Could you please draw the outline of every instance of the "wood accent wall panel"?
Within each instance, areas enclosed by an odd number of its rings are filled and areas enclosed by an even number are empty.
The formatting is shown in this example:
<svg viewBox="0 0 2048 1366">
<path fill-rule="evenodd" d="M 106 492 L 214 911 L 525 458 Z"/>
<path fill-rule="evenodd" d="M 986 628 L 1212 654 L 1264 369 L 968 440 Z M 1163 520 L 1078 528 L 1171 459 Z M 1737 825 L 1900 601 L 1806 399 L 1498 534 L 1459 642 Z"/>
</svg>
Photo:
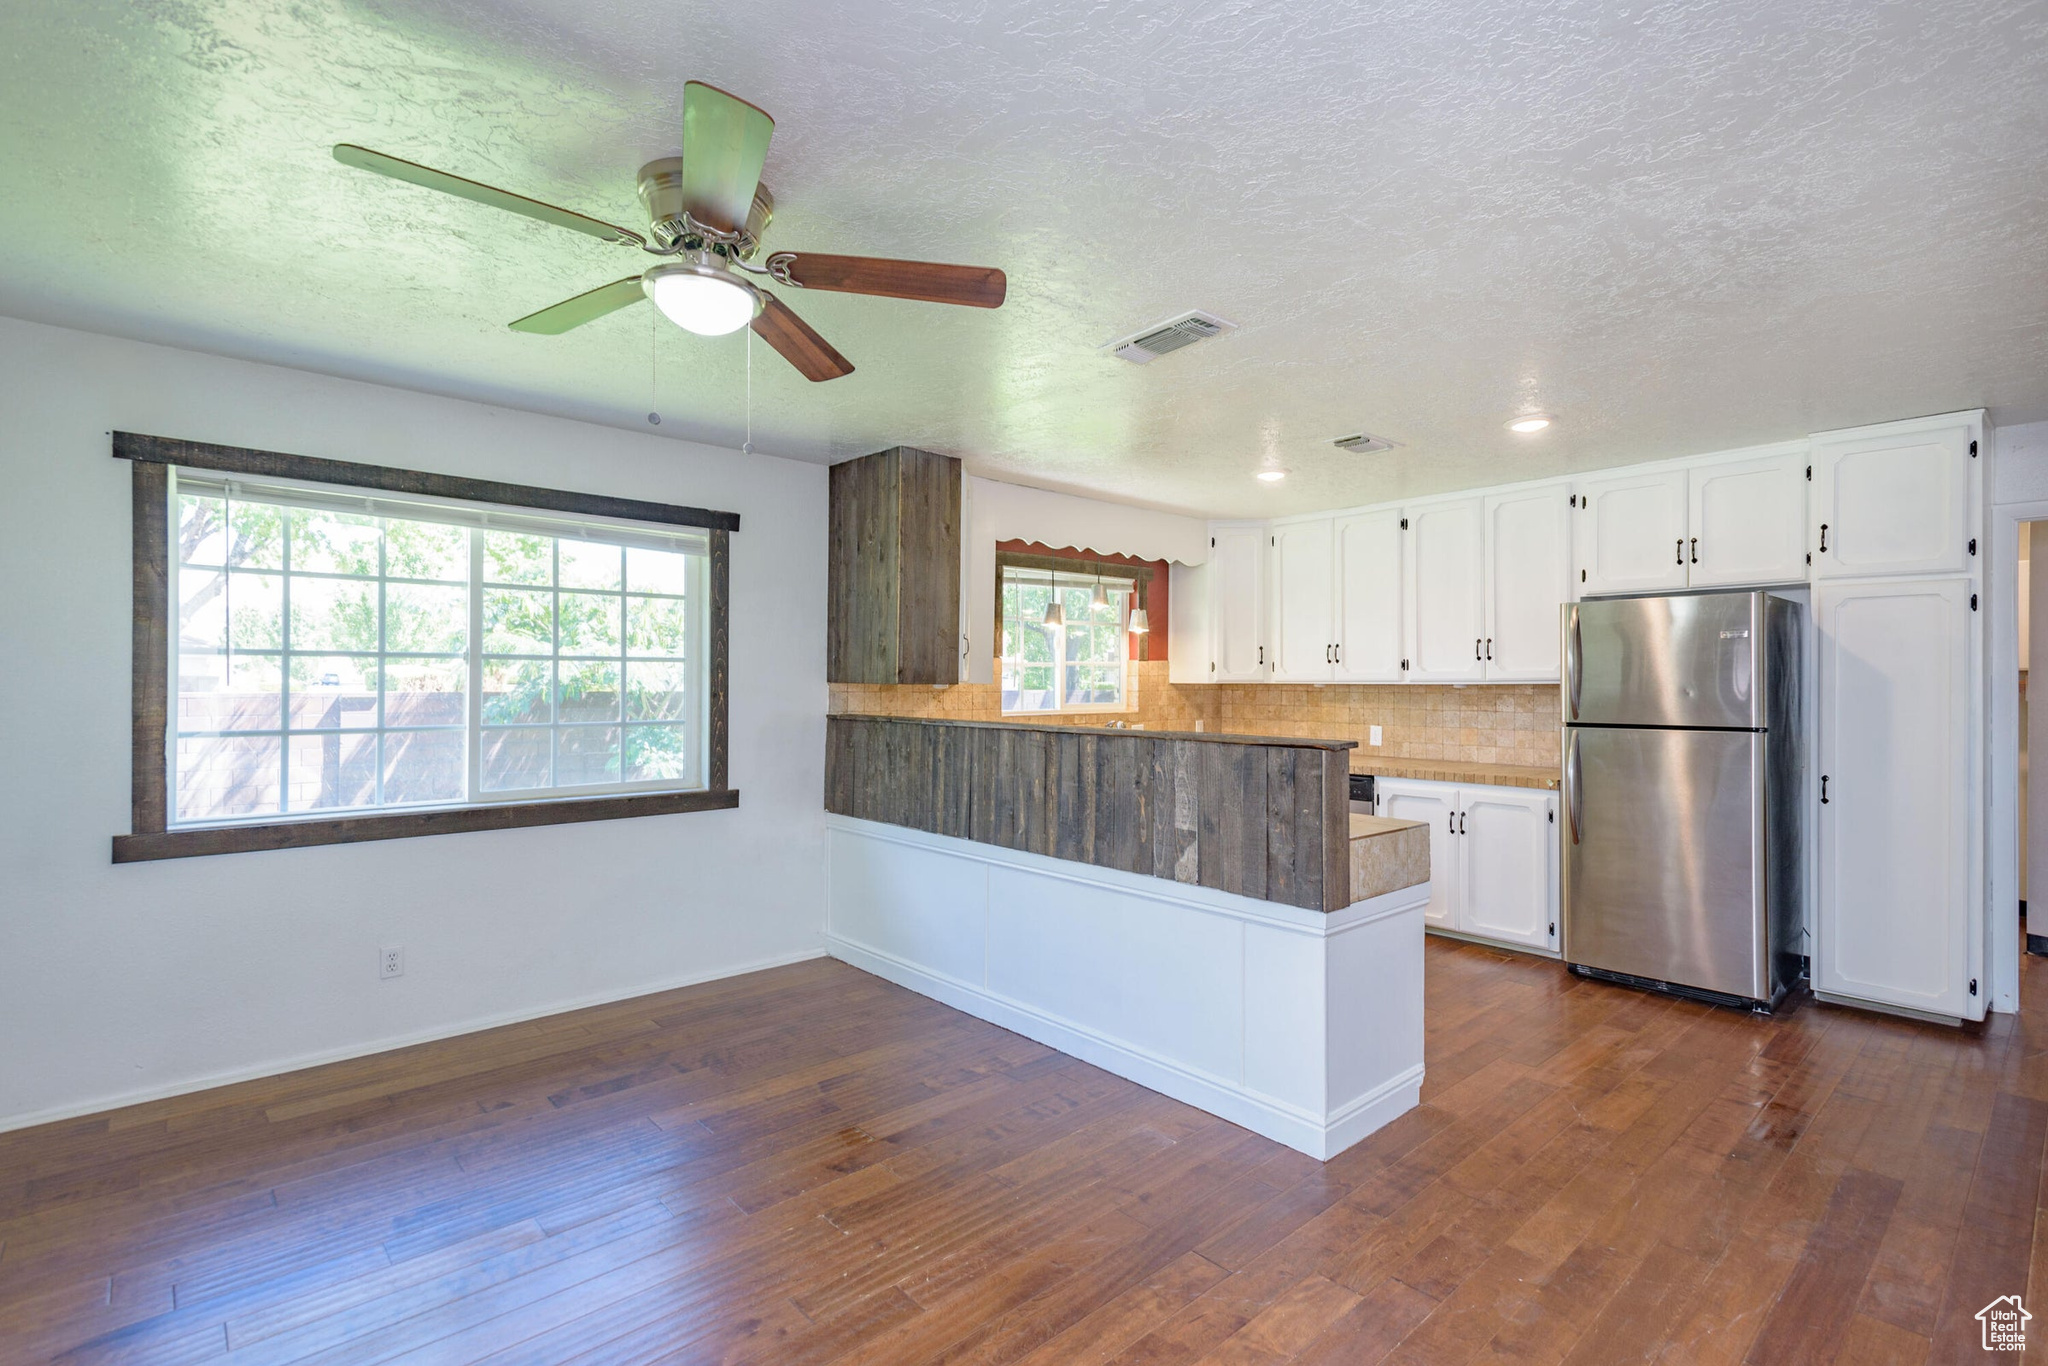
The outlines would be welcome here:
<svg viewBox="0 0 2048 1366">
<path fill-rule="evenodd" d="M 1349 902 L 1348 743 L 1270 741 L 1101 729 L 836 715 L 828 720 L 825 804 L 829 812 L 1320 910 L 1338 910 Z"/>
<path fill-rule="evenodd" d="M 829 472 L 828 611 L 828 681 L 873 684 L 955 683 L 960 675 L 961 468 L 958 460 L 909 447 L 899 447 L 832 466 Z"/>
</svg>

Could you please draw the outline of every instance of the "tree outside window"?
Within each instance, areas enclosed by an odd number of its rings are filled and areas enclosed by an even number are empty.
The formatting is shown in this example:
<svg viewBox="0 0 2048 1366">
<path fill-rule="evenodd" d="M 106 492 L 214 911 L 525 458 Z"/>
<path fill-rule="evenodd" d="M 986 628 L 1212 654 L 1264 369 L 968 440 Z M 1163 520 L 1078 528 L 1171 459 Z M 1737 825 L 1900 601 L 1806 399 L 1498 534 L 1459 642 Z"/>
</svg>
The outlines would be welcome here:
<svg viewBox="0 0 2048 1366">
<path fill-rule="evenodd" d="M 1009 715 L 1127 710 L 1128 622 L 1136 586 L 1130 576 L 1098 575 L 1079 561 L 1075 572 L 1009 564 L 1000 565 L 1002 711 Z M 1046 623 L 1047 608 L 1058 598 L 1062 620 L 1055 625 Z M 1093 605 L 1098 582 L 1104 591 L 1105 605 Z"/>
</svg>

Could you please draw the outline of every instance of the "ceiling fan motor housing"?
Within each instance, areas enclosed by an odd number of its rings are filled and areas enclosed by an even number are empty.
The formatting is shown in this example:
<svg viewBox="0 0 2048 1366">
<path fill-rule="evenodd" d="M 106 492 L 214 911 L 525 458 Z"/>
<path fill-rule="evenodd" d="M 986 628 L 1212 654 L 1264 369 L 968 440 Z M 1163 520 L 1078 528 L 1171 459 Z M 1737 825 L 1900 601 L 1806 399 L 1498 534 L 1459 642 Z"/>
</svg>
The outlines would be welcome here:
<svg viewBox="0 0 2048 1366">
<path fill-rule="evenodd" d="M 663 247 L 672 247 L 682 241 L 686 246 L 708 248 L 746 260 L 754 255 L 773 217 L 774 197 L 764 184 L 757 184 L 746 223 L 737 244 L 729 245 L 702 238 L 695 230 L 685 210 L 683 200 L 683 160 L 679 155 L 650 161 L 638 173 L 638 192 L 649 217 L 653 236 Z"/>
</svg>

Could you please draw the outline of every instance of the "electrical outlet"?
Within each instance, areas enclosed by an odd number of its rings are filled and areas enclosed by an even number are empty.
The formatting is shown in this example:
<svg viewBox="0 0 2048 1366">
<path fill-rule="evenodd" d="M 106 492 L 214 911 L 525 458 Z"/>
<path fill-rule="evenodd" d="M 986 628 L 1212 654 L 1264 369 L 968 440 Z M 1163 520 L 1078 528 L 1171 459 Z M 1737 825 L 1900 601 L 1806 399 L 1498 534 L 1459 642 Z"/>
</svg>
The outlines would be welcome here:
<svg viewBox="0 0 2048 1366">
<path fill-rule="evenodd" d="M 384 980 L 402 976 L 404 972 L 404 950 L 402 946 L 385 947 L 380 951 L 379 968 L 379 977 Z"/>
<path fill-rule="evenodd" d="M 1378 725 L 1372 725 L 1369 729 L 1369 745 L 1375 747 L 1381 746 L 1383 742 L 1382 727 Z"/>
</svg>

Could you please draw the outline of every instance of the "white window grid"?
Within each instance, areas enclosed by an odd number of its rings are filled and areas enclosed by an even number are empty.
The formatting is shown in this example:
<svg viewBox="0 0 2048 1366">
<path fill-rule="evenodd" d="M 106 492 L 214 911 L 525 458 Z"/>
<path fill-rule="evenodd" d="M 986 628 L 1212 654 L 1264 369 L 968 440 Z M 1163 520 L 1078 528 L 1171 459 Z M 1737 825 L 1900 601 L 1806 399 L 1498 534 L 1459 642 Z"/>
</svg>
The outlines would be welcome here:
<svg viewBox="0 0 2048 1366">
<path fill-rule="evenodd" d="M 565 538 L 610 545 L 596 536 L 578 536 L 571 526 L 540 532 L 552 538 L 550 585 L 508 584 L 482 579 L 485 527 L 468 526 L 469 575 L 466 581 L 390 575 L 384 522 L 398 518 L 371 513 L 379 523 L 377 576 L 295 569 L 289 516 L 283 520 L 279 568 L 250 568 L 189 566 L 200 573 L 221 572 L 225 630 L 220 655 L 231 678 L 236 656 L 275 658 L 280 678 L 278 727 L 224 729 L 182 728 L 179 713 L 181 635 L 175 623 L 186 565 L 175 544 L 180 517 L 180 489 L 175 466 L 167 487 L 169 527 L 173 528 L 167 600 L 174 619 L 166 634 L 168 687 L 166 781 L 168 823 L 175 828 L 332 818 L 389 811 L 490 806 L 517 802 L 633 793 L 703 790 L 706 786 L 703 744 L 708 727 L 708 697 L 700 662 L 708 658 L 708 556 L 690 552 L 684 593 L 634 592 L 626 575 L 623 543 L 619 591 L 560 587 L 561 544 Z M 620 663 L 620 757 L 624 766 L 627 663 L 636 660 L 686 665 L 687 713 L 679 724 L 687 740 L 683 770 L 692 777 L 552 786 L 559 753 L 559 662 L 612 662 Z M 484 790 L 480 783 L 482 732 L 538 722 L 488 726 L 482 721 L 484 663 L 502 658 L 549 663 L 550 786 Z M 276 739 L 279 747 L 278 808 L 192 820 L 178 820 L 179 741 L 193 739 Z M 378 619 L 376 651 L 292 647 L 291 587 L 294 579 L 376 583 Z M 291 807 L 291 741 L 375 735 L 374 802 L 347 806 Z M 376 726 L 293 728 L 291 663 L 294 657 L 372 660 Z M 386 802 L 386 736 L 450 732 L 464 736 L 465 795 L 457 800 Z M 388 589 L 390 585 L 464 586 L 467 596 L 466 650 L 458 654 L 388 649 Z M 387 725 L 385 680 L 389 661 L 455 661 L 463 661 L 465 721 L 462 725 Z M 508 587 L 551 594 L 552 653 L 503 656 L 483 652 L 483 600 L 488 589 Z M 560 599 L 563 592 L 620 598 L 618 655 L 560 655 Z M 280 643 L 277 649 L 236 649 L 233 638 L 236 575 L 280 579 Z M 660 657 L 631 654 L 627 597 L 683 601 L 687 626 L 682 654 Z M 235 501 L 318 509 L 323 503 L 221 493 L 208 482 L 201 485 L 207 496 L 222 496 L 225 536 Z M 615 724 L 597 720 L 568 726 Z"/>
<path fill-rule="evenodd" d="M 1051 669 L 1054 706 L 1004 709 L 1011 715 L 1062 715 L 1120 713 L 1129 710 L 1129 611 L 1136 597 L 1136 579 L 1088 571 L 1078 565 L 1072 573 L 1009 565 L 1001 566 L 998 588 L 999 601 L 1003 606 L 1002 627 L 1004 636 L 1017 646 L 1004 652 L 999 663 L 999 691 L 1006 677 L 1022 678 L 1024 669 Z M 1090 591 L 1099 580 L 1111 599 L 1111 612 L 1103 617 L 1087 617 L 1089 628 L 1115 625 L 1115 659 L 1095 661 L 1085 666 L 1108 672 L 1114 678 L 1117 696 L 1112 702 L 1068 703 L 1065 671 L 1075 663 L 1068 656 L 1069 633 L 1079 628 L 1078 613 L 1066 612 L 1067 624 L 1050 628 L 1034 617 L 1027 619 L 1011 606 L 1010 586 L 1056 586 L 1064 602 L 1069 593 L 1083 589 Z M 1024 660 L 1021 647 L 1025 632 L 1034 630 L 1052 633 L 1052 663 Z"/>
</svg>

